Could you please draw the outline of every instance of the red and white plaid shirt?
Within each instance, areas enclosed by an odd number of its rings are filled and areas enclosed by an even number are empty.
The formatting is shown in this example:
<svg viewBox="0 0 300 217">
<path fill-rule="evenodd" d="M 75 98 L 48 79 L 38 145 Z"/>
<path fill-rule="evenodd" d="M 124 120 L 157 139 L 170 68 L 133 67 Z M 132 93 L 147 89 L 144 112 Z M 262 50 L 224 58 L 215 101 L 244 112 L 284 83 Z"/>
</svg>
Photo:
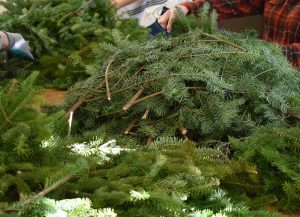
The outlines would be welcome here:
<svg viewBox="0 0 300 217">
<path fill-rule="evenodd" d="M 300 70 L 300 0 L 207 0 L 217 12 L 219 15 L 219 19 L 224 19 L 252 15 L 263 14 L 264 18 L 264 24 L 263 39 L 282 45 L 283 52 L 292 63 Z M 192 2 L 188 2 L 181 4 L 186 7 L 187 7 L 190 13 L 196 13 L 200 7 L 204 4 L 205 0 L 195 0 Z"/>
</svg>

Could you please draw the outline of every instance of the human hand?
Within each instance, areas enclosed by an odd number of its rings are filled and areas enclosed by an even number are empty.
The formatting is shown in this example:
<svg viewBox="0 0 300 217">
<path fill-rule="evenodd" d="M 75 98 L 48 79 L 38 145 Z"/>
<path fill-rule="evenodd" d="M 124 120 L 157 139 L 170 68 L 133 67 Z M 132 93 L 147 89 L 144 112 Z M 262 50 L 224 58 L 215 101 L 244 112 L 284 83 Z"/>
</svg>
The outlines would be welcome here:
<svg viewBox="0 0 300 217">
<path fill-rule="evenodd" d="M 158 17 L 158 22 L 161 26 L 163 29 L 167 30 L 167 31 L 169 34 L 172 30 L 173 23 L 175 19 L 178 12 L 177 10 L 179 10 L 176 8 L 172 8 L 167 11 L 161 16 Z M 181 5 L 178 7 L 180 11 L 181 9 L 183 13 L 186 14 L 188 13 L 188 9 L 184 6 Z"/>
<path fill-rule="evenodd" d="M 30 60 L 34 60 L 34 58 L 31 52 L 30 53 L 30 48 L 28 42 L 26 41 L 25 40 L 21 34 L 17 33 L 10 33 L 6 32 L 6 34 L 7 34 L 11 44 L 9 46 L 7 50 L 8 52 L 25 58 Z"/>
</svg>

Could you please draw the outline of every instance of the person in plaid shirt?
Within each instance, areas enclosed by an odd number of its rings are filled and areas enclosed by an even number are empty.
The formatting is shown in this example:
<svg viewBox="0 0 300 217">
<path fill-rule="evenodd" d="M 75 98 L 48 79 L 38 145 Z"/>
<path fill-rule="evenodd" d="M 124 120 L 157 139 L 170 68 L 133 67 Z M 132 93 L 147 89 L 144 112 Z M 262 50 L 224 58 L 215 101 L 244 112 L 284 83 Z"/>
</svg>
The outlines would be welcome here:
<svg viewBox="0 0 300 217">
<path fill-rule="evenodd" d="M 263 39 L 269 41 L 282 45 L 283 52 L 290 61 L 300 70 L 300 0 L 207 0 L 217 12 L 220 20 L 230 18 L 240 17 L 250 15 L 264 14 L 264 24 Z M 172 25 L 176 15 L 176 9 L 171 9 L 158 18 L 158 23 L 170 33 L 172 30 Z M 186 2 L 180 5 L 181 10 L 186 14 L 197 13 L 198 9 L 204 4 L 205 0 L 195 0 L 191 2 Z"/>
</svg>

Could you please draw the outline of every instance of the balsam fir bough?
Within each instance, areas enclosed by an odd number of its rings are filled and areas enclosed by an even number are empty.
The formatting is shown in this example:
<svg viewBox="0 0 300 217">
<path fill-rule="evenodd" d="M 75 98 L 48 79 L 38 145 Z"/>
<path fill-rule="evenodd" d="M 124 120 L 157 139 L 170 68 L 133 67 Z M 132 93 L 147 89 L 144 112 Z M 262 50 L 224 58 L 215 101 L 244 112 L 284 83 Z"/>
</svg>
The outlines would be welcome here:
<svg viewBox="0 0 300 217">
<path fill-rule="evenodd" d="M 29 41 L 35 57 L 37 61 L 29 67 L 21 67 L 17 68 L 12 66 L 17 62 L 12 59 L 7 70 L 7 74 L 22 75 L 34 70 L 40 71 L 39 82 L 45 85 L 65 88 L 80 80 L 84 80 L 87 76 L 86 69 L 86 65 L 94 60 L 92 52 L 93 48 L 100 42 L 112 42 L 111 29 L 117 29 L 129 38 L 129 40 L 140 40 L 148 37 L 148 30 L 139 28 L 135 20 L 128 20 L 120 21 L 116 19 L 114 7 L 106 0 L 44 0 L 40 1 L 32 0 L 11 0 L 5 2 L 1 1 L 0 4 L 9 9 L 0 16 L 0 26 L 2 30 L 22 33 L 24 37 Z"/>
<path fill-rule="evenodd" d="M 66 140 L 67 129 L 62 131 L 58 122 L 60 113 L 47 117 L 32 108 L 35 92 L 33 83 L 38 74 L 34 73 L 26 80 L 0 89 L 1 150 L 0 155 L 0 194 L 0 215 L 38 217 L 51 215 L 80 217 L 85 216 L 182 216 L 186 217 L 207 216 L 277 216 L 263 211 L 253 211 L 248 209 L 276 203 L 285 211 L 296 210 L 299 202 L 299 165 L 295 162 L 298 158 L 299 128 L 278 127 L 298 125 L 291 116 L 297 117 L 299 110 L 299 74 L 283 57 L 279 48 L 246 35 L 214 31 L 215 20 L 201 15 L 201 28 L 181 36 L 168 39 L 159 38 L 143 43 L 130 42 L 118 32 L 112 32 L 112 44 L 100 44 L 95 51 L 96 63 L 85 66 L 92 76 L 87 80 L 74 86 L 67 101 L 68 117 L 71 111 L 75 112 L 73 127 Z M 229 155 L 232 147 L 236 149 L 233 157 Z M 272 123 L 272 127 L 255 128 Z M 257 132 L 248 137 L 254 128 Z M 184 138 L 165 137 L 173 135 Z M 197 142 L 190 142 L 187 137 Z"/>
<path fill-rule="evenodd" d="M 280 48 L 247 35 L 214 30 L 210 25 L 206 24 L 204 28 L 173 38 L 158 38 L 142 43 L 131 42 L 117 32 L 114 33 L 115 45 L 109 44 L 100 45 L 95 51 L 98 61 L 89 69 L 92 76 L 84 82 L 77 83 L 70 91 L 67 103 L 67 110 L 75 112 L 74 120 L 77 125 L 77 131 L 82 131 L 101 126 L 105 127 L 108 133 L 133 137 L 145 142 L 163 136 L 178 136 L 199 141 L 210 139 L 223 140 L 230 136 L 244 137 L 255 127 L 269 123 L 276 125 L 284 125 L 286 117 L 289 111 L 292 97 L 299 89 L 299 72 L 291 66 L 282 54 Z"/>
</svg>

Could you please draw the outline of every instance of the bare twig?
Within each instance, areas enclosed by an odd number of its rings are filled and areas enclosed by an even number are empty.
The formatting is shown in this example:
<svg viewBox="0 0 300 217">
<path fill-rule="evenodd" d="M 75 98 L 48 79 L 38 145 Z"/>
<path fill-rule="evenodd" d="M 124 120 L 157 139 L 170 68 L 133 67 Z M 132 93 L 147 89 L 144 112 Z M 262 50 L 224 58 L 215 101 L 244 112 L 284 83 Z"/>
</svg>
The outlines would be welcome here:
<svg viewBox="0 0 300 217">
<path fill-rule="evenodd" d="M 252 77 L 252 79 L 253 79 L 262 75 L 266 73 L 271 71 L 275 71 L 276 69 L 275 68 L 271 68 L 271 69 L 266 70 Z"/>
<path fill-rule="evenodd" d="M 148 119 L 147 118 L 150 112 L 150 109 L 147 109 L 144 113 L 142 117 L 142 120 Z"/>
<path fill-rule="evenodd" d="M 128 133 L 137 125 L 135 125 L 137 121 L 135 120 L 133 120 L 127 128 L 124 133 L 124 134 L 128 135 L 126 134 L 130 134 Z"/>
<path fill-rule="evenodd" d="M 150 98 L 161 95 L 162 93 L 162 91 L 158 92 L 157 92 L 144 97 L 136 100 L 133 102 L 132 101 L 132 105 L 134 105 L 142 101 L 144 101 Z"/>
<path fill-rule="evenodd" d="M 108 75 L 109 69 L 114 60 L 114 58 L 112 58 L 109 62 L 106 68 L 105 73 L 105 80 L 106 90 L 107 98 L 110 102 L 111 98 L 111 95 L 109 86 L 109 82 Z"/>
<path fill-rule="evenodd" d="M 245 52 L 247 51 L 246 49 L 238 45 L 226 40 L 222 39 L 210 34 L 202 32 L 203 33 L 198 33 L 201 35 L 210 37 L 214 39 L 218 40 L 223 43 L 239 49 Z"/>
<path fill-rule="evenodd" d="M 142 86 L 138 92 L 129 100 L 123 108 L 124 111 L 125 109 L 125 111 L 129 109 L 138 98 L 143 94 L 144 90 L 145 90 L 143 86 Z"/>
<path fill-rule="evenodd" d="M 162 93 L 162 91 L 158 92 L 157 92 L 144 97 L 136 100 L 131 103 L 132 104 L 131 106 L 135 105 L 136 104 L 142 102 L 140 101 L 144 101 L 150 98 L 161 95 Z M 201 87 L 187 87 L 188 90 L 200 90 L 204 88 Z"/>
</svg>

